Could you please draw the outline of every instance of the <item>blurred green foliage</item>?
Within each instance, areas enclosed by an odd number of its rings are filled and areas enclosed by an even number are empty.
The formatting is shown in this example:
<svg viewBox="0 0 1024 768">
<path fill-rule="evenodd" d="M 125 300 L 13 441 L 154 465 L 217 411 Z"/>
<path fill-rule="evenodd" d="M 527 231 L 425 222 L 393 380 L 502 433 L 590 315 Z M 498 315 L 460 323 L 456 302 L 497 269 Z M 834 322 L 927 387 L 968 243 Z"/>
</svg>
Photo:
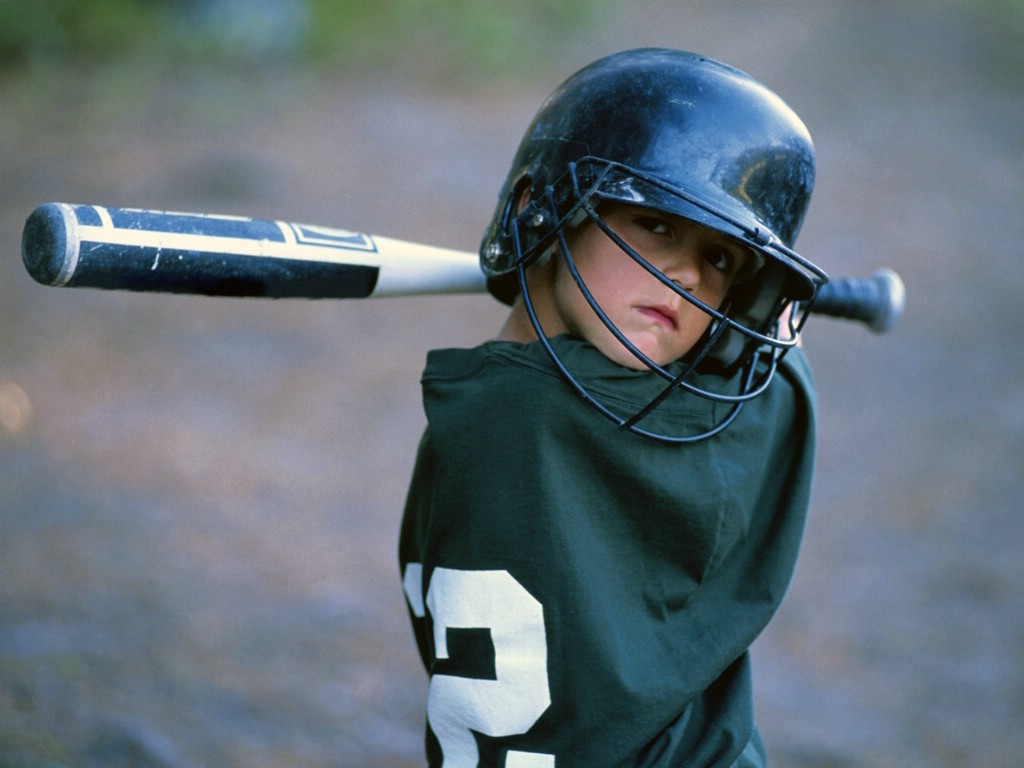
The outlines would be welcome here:
<svg viewBox="0 0 1024 768">
<path fill-rule="evenodd" d="M 315 23 L 309 42 L 313 54 L 331 59 L 356 59 L 369 60 L 400 56 L 403 50 L 410 50 L 426 60 L 447 59 L 490 67 L 511 64 L 521 66 L 531 58 L 543 55 L 545 48 L 556 45 L 573 31 L 593 25 L 611 5 L 610 0 L 423 0 L 313 0 Z"/>
<path fill-rule="evenodd" d="M 969 5 L 982 5 L 982 11 L 996 29 L 1000 30 L 1006 43 L 1018 49 L 1014 52 L 1020 54 L 1019 47 L 1024 44 L 1024 0 L 977 0 Z"/>
<path fill-rule="evenodd" d="M 130 57 L 163 60 L 213 60 L 248 64 L 281 60 L 315 64 L 379 67 L 407 60 L 490 68 L 527 63 L 578 29 L 595 23 L 612 0 L 346 0 L 0 0 L 0 67 L 75 61 L 99 62 Z"/>
<path fill-rule="evenodd" d="M 128 59 L 162 62 L 210 62 L 245 65 L 281 61 L 368 71 L 407 64 L 427 72 L 448 71 L 492 73 L 506 66 L 520 70 L 544 62 L 547 54 L 566 42 L 571 43 L 617 7 L 609 0 L 0 0 L 0 69 L 41 63 L 104 62 Z M 1017 64 L 1024 41 L 1024 0 L 945 0 L 948 6 L 982 22 L 994 32 L 995 46 Z"/>
<path fill-rule="evenodd" d="M 140 0 L 91 0 L 87 2 L 72 0 L 0 0 L 0 66 L 68 57 L 113 57 L 141 49 L 162 36 L 169 6 L 161 2 L 144 2 Z"/>
</svg>

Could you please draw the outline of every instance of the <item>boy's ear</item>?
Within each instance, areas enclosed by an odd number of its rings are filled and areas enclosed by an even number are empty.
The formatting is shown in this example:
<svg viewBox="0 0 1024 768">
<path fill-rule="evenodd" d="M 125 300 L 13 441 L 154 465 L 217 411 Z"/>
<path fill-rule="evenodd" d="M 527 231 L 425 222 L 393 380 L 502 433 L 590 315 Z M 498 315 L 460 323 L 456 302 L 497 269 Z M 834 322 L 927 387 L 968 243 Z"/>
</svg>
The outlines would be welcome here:
<svg viewBox="0 0 1024 768">
<path fill-rule="evenodd" d="M 516 204 L 516 216 L 520 215 L 530 203 L 532 188 L 528 185 L 520 190 L 518 200 Z"/>
</svg>

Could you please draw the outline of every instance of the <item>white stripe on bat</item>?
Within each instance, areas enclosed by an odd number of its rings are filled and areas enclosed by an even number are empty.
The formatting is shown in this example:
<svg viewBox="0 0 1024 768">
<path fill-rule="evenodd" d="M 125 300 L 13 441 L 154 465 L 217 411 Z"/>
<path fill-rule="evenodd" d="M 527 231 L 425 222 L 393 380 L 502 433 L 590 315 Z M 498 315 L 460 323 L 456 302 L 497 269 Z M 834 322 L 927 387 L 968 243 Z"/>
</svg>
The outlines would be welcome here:
<svg viewBox="0 0 1024 768">
<path fill-rule="evenodd" d="M 90 244 L 156 249 L 159 260 L 161 250 L 188 251 L 229 256 L 242 256 L 379 267 L 378 283 L 371 296 L 392 296 L 417 294 L 479 292 L 485 290 L 485 281 L 479 266 L 478 257 L 473 253 L 374 236 L 363 236 L 376 246 L 376 251 L 299 241 L 283 242 L 267 240 L 133 229 L 78 224 L 73 229 L 78 248 L 88 248 Z M 66 283 L 75 274 L 73 265 L 59 283 Z M 275 222 L 283 231 L 290 228 L 283 222 Z"/>
</svg>

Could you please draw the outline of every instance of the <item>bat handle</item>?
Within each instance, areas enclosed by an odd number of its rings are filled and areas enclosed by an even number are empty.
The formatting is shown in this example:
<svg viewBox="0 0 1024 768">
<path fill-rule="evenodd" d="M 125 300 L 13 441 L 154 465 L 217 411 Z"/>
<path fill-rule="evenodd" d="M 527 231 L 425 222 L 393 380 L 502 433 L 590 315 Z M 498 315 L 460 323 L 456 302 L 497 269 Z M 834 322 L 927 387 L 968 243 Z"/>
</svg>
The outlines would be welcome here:
<svg viewBox="0 0 1024 768">
<path fill-rule="evenodd" d="M 880 268 L 869 276 L 861 278 L 842 278 L 831 280 L 821 288 L 811 308 L 811 313 L 863 322 L 870 330 L 881 334 L 892 328 L 902 315 L 905 303 L 905 286 L 899 275 L 891 269 Z"/>
</svg>

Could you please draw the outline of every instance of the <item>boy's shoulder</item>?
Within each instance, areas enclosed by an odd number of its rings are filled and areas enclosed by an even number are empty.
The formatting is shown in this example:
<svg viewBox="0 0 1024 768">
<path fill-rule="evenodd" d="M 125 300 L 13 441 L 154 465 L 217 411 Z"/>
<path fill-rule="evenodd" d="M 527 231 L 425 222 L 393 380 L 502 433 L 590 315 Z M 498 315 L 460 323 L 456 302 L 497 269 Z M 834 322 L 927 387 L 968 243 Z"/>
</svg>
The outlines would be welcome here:
<svg viewBox="0 0 1024 768">
<path fill-rule="evenodd" d="M 802 346 L 797 346 L 790 349 L 784 356 L 779 366 L 779 377 L 788 382 L 793 388 L 813 395 L 815 388 L 813 373 L 810 362 L 805 350 Z"/>
<path fill-rule="evenodd" d="M 497 373 L 506 365 L 561 379 L 553 367 L 550 356 L 540 342 L 525 343 L 490 340 L 473 347 L 461 348 L 438 348 L 428 352 L 423 379 L 458 379 L 480 374 L 491 365 Z M 640 372 L 625 368 L 609 360 L 589 343 L 567 336 L 558 336 L 549 341 L 564 362 L 569 364 L 584 377 L 608 381 L 613 387 L 629 381 L 652 381 L 655 377 L 648 371 Z M 808 358 L 803 348 L 797 345 L 784 355 L 779 365 L 780 371 L 799 389 L 814 389 L 813 376 Z"/>
<path fill-rule="evenodd" d="M 512 341 L 489 340 L 474 347 L 464 348 L 444 348 L 432 350 L 428 353 L 424 379 L 443 378 L 459 379 L 488 372 L 501 373 L 507 367 L 560 379 L 544 346 L 539 342 L 524 343 Z M 567 336 L 558 336 L 548 340 L 552 347 L 574 364 L 582 367 L 582 376 L 615 377 L 620 370 L 626 377 L 631 373 L 610 361 L 589 343 Z"/>
<path fill-rule="evenodd" d="M 580 399 L 561 375 L 542 344 L 490 341 L 476 347 L 435 349 L 429 352 L 423 376 L 424 400 L 432 425 L 482 429 L 481 419 L 496 428 L 509 422 L 517 430 L 525 424 L 542 422 L 550 428 L 560 425 L 566 430 L 611 436 L 619 434 L 602 415 L 590 408 L 580 408 Z M 571 366 L 574 374 L 616 414 L 632 414 L 662 393 L 668 384 L 664 378 L 648 371 L 636 371 L 614 364 L 588 343 L 567 337 L 557 337 L 551 340 L 561 360 Z M 784 357 L 767 392 L 745 404 L 743 422 L 761 429 L 793 419 L 812 420 L 815 399 L 812 375 L 804 351 L 795 347 Z M 715 424 L 735 406 L 730 402 L 716 402 L 694 395 L 671 398 L 647 417 L 646 426 L 681 434 L 695 434 Z M 747 428 L 727 437 L 743 440 L 752 438 Z"/>
<path fill-rule="evenodd" d="M 562 365 L 572 371 L 575 378 L 586 382 L 613 397 L 617 394 L 629 400 L 633 395 L 648 396 L 651 389 L 655 394 L 665 386 L 665 380 L 648 370 L 637 371 L 620 365 L 607 357 L 591 343 L 564 333 L 547 340 L 550 352 L 542 342 L 488 341 L 472 348 L 444 348 L 428 352 L 423 381 L 468 378 L 475 376 L 507 376 L 518 375 L 555 380 L 568 392 L 565 380 L 552 360 L 552 353 L 557 356 Z"/>
</svg>

